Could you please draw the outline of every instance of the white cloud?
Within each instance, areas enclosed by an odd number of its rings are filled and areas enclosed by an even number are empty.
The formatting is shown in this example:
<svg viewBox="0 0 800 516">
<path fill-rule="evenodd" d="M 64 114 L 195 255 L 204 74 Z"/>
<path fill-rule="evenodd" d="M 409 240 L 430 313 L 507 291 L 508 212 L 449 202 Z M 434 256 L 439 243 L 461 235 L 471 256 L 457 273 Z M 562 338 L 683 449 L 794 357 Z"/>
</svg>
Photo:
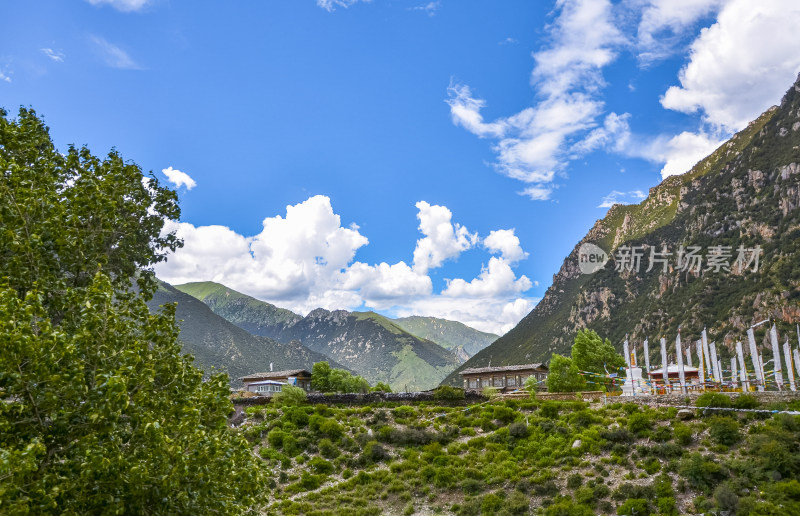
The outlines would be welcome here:
<svg viewBox="0 0 800 516">
<path fill-rule="evenodd" d="M 11 83 L 12 81 L 10 77 L 10 72 L 9 71 L 0 69 L 0 81 L 5 81 L 3 82 Z"/>
<path fill-rule="evenodd" d="M 497 155 L 496 168 L 504 174 L 529 184 L 521 193 L 535 200 L 549 199 L 554 187 L 552 183 L 557 172 L 563 170 L 581 147 L 578 143 L 597 125 L 597 119 L 602 113 L 604 105 L 598 94 L 605 84 L 600 70 L 616 58 L 616 48 L 625 40 L 613 22 L 612 4 L 606 0 L 558 0 L 557 5 L 558 16 L 548 28 L 551 44 L 533 55 L 535 63 L 531 76 L 531 82 L 537 92 L 538 103 L 513 115 L 485 123 L 480 111 L 487 105 L 484 100 L 474 97 L 467 85 L 451 85 L 448 89 L 451 116 L 454 122 L 480 137 L 499 139 L 493 149 Z M 587 148 L 598 145 L 602 139 L 600 134 L 595 134 L 593 141 Z M 618 122 L 624 122 L 624 115 L 614 115 Z"/>
<path fill-rule="evenodd" d="M 141 10 L 151 2 L 151 0 L 86 0 L 91 4 L 96 6 L 105 5 L 109 5 L 115 9 L 122 12 L 132 12 Z"/>
<path fill-rule="evenodd" d="M 94 45 L 100 56 L 107 65 L 114 68 L 134 70 L 140 70 L 141 68 L 123 49 L 118 46 L 111 43 L 100 37 L 92 36 L 90 39 Z"/>
<path fill-rule="evenodd" d="M 429 269 L 441 266 L 444 261 L 456 257 L 462 252 L 474 246 L 478 241 L 478 234 L 472 234 L 464 227 L 458 224 L 452 224 L 452 212 L 444 206 L 431 205 L 423 200 L 415 204 L 418 209 L 419 229 L 425 237 L 418 240 L 414 251 L 413 268 L 423 274 L 427 273 Z"/>
<path fill-rule="evenodd" d="M 519 41 L 514 38 L 510 37 L 508 37 L 498 42 L 498 46 L 499 45 L 515 44 Z"/>
<path fill-rule="evenodd" d="M 170 166 L 166 169 L 162 169 L 162 172 L 173 185 L 177 188 L 182 186 L 186 186 L 187 190 L 190 190 L 196 186 L 196 181 L 186 173 L 174 168 Z"/>
<path fill-rule="evenodd" d="M 637 50 L 640 61 L 645 65 L 664 58 L 681 49 L 686 37 L 700 19 L 714 14 L 729 0 L 652 0 L 645 3 L 642 9 L 637 31 Z"/>
<path fill-rule="evenodd" d="M 614 190 L 607 195 L 604 196 L 601 203 L 597 208 L 609 208 L 616 204 L 631 204 L 640 201 L 646 197 L 646 194 L 640 190 L 636 190 L 625 192 Z"/>
<path fill-rule="evenodd" d="M 443 292 L 436 294 L 427 271 L 477 245 L 479 237 L 453 221 L 449 208 L 418 202 L 420 229 L 424 237 L 417 242 L 414 267 L 403 261 L 372 265 L 354 260 L 357 250 L 369 243 L 356 225 L 345 228 L 333 210 L 328 196 L 314 196 L 297 205 L 287 206 L 285 217 L 275 216 L 264 219 L 262 232 L 254 236 L 243 236 L 224 226 L 195 226 L 188 223 L 168 221 L 164 231 L 176 231 L 185 246 L 156 267 L 157 276 L 171 283 L 209 280 L 219 282 L 258 298 L 301 313 L 320 307 L 331 309 L 376 309 L 398 314 L 413 313 L 445 317 L 494 332 L 506 331 L 531 309 L 533 302 L 522 295 L 532 284 L 526 276 L 516 277 L 512 269 L 513 263 L 526 257 L 513 230 L 492 231 L 484 244 L 487 249 L 502 256 L 492 256 L 477 278 L 468 281 L 458 278 L 450 280 Z"/>
<path fill-rule="evenodd" d="M 62 52 L 49 48 L 42 48 L 40 51 L 52 60 L 58 62 L 63 62 L 65 57 L 65 56 Z"/>
<path fill-rule="evenodd" d="M 317 0 L 317 5 L 322 8 L 330 12 L 334 11 L 338 7 L 347 8 L 361 1 L 368 3 L 372 0 Z"/>
<path fill-rule="evenodd" d="M 478 277 L 468 282 L 459 278 L 448 280 L 446 289 L 442 292 L 442 296 L 453 297 L 463 297 L 482 298 L 505 297 L 523 292 L 531 288 L 532 282 L 524 275 L 517 279 L 508 261 L 501 257 L 492 256 L 489 261 L 488 266 L 484 267 Z"/>
<path fill-rule="evenodd" d="M 800 40 L 796 33 L 796 27 L 800 26 L 800 5 L 794 0 L 777 0 L 762 2 L 747 0 L 731 0 L 722 9 L 716 22 L 711 27 L 704 29 L 692 44 L 689 63 L 681 70 L 679 77 L 681 85 L 670 87 L 660 102 L 666 108 L 688 113 L 700 112 L 705 122 L 724 132 L 731 132 L 741 129 L 778 100 L 800 71 Z"/>
<path fill-rule="evenodd" d="M 520 240 L 515 234 L 515 229 L 509 229 L 507 230 L 494 230 L 490 232 L 489 236 L 484 239 L 483 243 L 486 248 L 495 253 L 500 253 L 502 257 L 512 263 L 517 262 L 528 257 L 528 253 L 524 252 L 520 244 Z"/>
<path fill-rule="evenodd" d="M 710 154 L 723 143 L 724 139 L 702 132 L 696 133 L 685 131 L 671 138 L 663 137 L 657 138 L 648 144 L 648 148 L 642 155 L 647 159 L 664 164 L 661 173 L 662 178 L 687 172 L 698 162 Z"/>
<path fill-rule="evenodd" d="M 424 12 L 428 14 L 428 16 L 435 16 L 436 12 L 440 6 L 440 1 L 431 1 L 427 3 L 416 6 L 408 8 L 413 11 L 419 11 Z"/>
</svg>

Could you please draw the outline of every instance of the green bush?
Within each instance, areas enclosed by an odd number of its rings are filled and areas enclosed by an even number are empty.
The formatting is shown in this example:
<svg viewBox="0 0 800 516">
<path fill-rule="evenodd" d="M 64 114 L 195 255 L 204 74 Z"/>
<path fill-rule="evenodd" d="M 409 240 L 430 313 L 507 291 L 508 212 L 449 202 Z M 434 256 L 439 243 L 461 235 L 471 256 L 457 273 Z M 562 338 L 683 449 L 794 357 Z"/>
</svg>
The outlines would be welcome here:
<svg viewBox="0 0 800 516">
<path fill-rule="evenodd" d="M 682 445 L 688 445 L 692 442 L 693 438 L 693 433 L 690 427 L 682 423 L 676 423 L 674 427 L 674 435 L 677 442 Z"/>
<path fill-rule="evenodd" d="M 372 462 L 378 462 L 383 461 L 391 457 L 382 445 L 376 441 L 371 441 L 366 444 L 364 449 L 363 456 L 367 459 Z"/>
<path fill-rule="evenodd" d="M 319 442 L 318 446 L 320 454 L 324 457 L 330 459 L 336 458 L 340 454 L 340 450 L 337 446 L 333 444 L 331 440 L 327 438 L 322 438 Z"/>
<path fill-rule="evenodd" d="M 503 508 L 504 502 L 503 498 L 494 493 L 489 493 L 482 498 L 481 505 L 481 514 L 494 514 L 499 511 Z"/>
<path fill-rule="evenodd" d="M 283 441 L 286 434 L 282 430 L 277 428 L 272 428 L 274 429 L 270 430 L 267 436 L 267 440 L 271 447 L 276 448 L 281 448 L 283 445 Z"/>
<path fill-rule="evenodd" d="M 307 399 L 306 392 L 301 388 L 290 385 L 284 385 L 281 391 L 276 393 L 272 397 L 272 401 L 275 406 L 297 406 L 305 403 Z"/>
<path fill-rule="evenodd" d="M 731 407 L 731 401 L 730 397 L 720 393 L 710 392 L 706 392 L 698 397 L 695 403 L 696 407 L 711 407 L 726 408 Z"/>
<path fill-rule="evenodd" d="M 653 427 L 653 422 L 651 418 L 648 414 L 641 412 L 637 412 L 630 415 L 628 419 L 628 429 L 636 435 L 642 435 Z"/>
<path fill-rule="evenodd" d="M 617 515 L 646 516 L 651 513 L 648 500 L 643 499 L 629 498 L 617 509 Z"/>
<path fill-rule="evenodd" d="M 752 395 L 746 394 L 742 394 L 736 398 L 733 402 L 733 407 L 739 409 L 755 409 L 759 407 L 760 403 L 756 397 Z"/>
<path fill-rule="evenodd" d="M 433 396 L 435 400 L 440 401 L 450 401 L 465 400 L 465 393 L 464 389 L 454 387 L 446 385 L 442 385 L 435 389 Z"/>
<path fill-rule="evenodd" d="M 717 443 L 728 446 L 735 444 L 742 438 L 739 430 L 739 423 L 735 420 L 729 417 L 721 416 L 713 416 L 708 420 L 710 437 Z"/>
<path fill-rule="evenodd" d="M 705 491 L 709 491 L 727 477 L 728 473 L 722 466 L 711 459 L 703 456 L 699 453 L 692 453 L 681 461 L 679 472 L 688 482 L 693 487 Z"/>
<path fill-rule="evenodd" d="M 541 416 L 546 418 L 553 419 L 557 419 L 559 415 L 560 404 L 558 402 L 550 401 L 545 401 L 542 405 L 540 412 Z"/>
<path fill-rule="evenodd" d="M 523 439 L 529 436 L 529 430 L 527 424 L 523 422 L 515 422 L 508 427 L 509 435 L 516 439 Z"/>
<path fill-rule="evenodd" d="M 564 498 L 557 501 L 544 509 L 544 516 L 594 516 L 594 511 L 588 507 L 581 505 L 576 505 L 571 498 Z"/>
<path fill-rule="evenodd" d="M 320 457 L 314 457 L 308 462 L 308 466 L 316 473 L 325 475 L 333 473 L 334 469 L 333 465 L 328 461 Z"/>
<path fill-rule="evenodd" d="M 567 480 L 567 487 L 571 489 L 576 489 L 581 486 L 583 482 L 583 478 L 580 473 L 574 473 L 569 476 Z"/>
</svg>

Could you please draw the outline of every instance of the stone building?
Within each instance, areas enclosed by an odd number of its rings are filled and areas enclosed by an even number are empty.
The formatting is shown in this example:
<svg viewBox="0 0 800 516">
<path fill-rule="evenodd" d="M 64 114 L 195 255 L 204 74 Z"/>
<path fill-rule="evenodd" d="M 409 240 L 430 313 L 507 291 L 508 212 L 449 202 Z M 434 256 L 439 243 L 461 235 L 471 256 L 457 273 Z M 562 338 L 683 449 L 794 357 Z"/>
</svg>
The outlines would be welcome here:
<svg viewBox="0 0 800 516">
<path fill-rule="evenodd" d="M 549 370 L 543 363 L 529 364 L 465 369 L 459 373 L 463 379 L 463 386 L 465 390 L 480 390 L 486 387 L 493 387 L 503 391 L 508 391 L 522 388 L 529 377 L 533 376 L 538 383 L 537 390 L 546 390 L 546 380 Z"/>
</svg>

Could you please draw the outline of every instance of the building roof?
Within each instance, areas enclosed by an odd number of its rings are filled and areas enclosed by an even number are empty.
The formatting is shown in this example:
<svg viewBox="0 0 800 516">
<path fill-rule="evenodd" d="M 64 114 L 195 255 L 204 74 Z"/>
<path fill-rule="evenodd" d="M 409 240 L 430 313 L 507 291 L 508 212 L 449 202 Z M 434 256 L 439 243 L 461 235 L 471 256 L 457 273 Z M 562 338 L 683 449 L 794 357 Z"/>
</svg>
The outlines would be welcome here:
<svg viewBox="0 0 800 516">
<path fill-rule="evenodd" d="M 667 367 L 667 374 L 670 375 L 675 374 L 679 374 L 679 369 L 678 365 L 674 364 L 669 364 Z M 698 373 L 698 368 L 687 366 L 684 365 L 684 371 L 686 374 L 693 373 Z M 649 371 L 649 374 L 663 375 L 663 367 L 661 368 Z"/>
<path fill-rule="evenodd" d="M 459 373 L 460 375 L 477 374 L 500 372 L 518 371 L 525 370 L 541 370 L 548 371 L 548 369 L 543 363 L 534 363 L 532 364 L 500 366 L 494 367 L 472 368 L 465 369 Z"/>
<path fill-rule="evenodd" d="M 254 386 L 263 385 L 287 385 L 286 382 L 280 382 L 272 380 L 265 380 L 263 381 L 252 382 L 248 385 Z"/>
<path fill-rule="evenodd" d="M 284 370 L 280 371 L 256 373 L 245 376 L 239 378 L 239 380 L 244 382 L 255 381 L 273 378 L 284 378 L 300 376 L 311 376 L 311 372 L 302 369 L 298 370 Z"/>
</svg>

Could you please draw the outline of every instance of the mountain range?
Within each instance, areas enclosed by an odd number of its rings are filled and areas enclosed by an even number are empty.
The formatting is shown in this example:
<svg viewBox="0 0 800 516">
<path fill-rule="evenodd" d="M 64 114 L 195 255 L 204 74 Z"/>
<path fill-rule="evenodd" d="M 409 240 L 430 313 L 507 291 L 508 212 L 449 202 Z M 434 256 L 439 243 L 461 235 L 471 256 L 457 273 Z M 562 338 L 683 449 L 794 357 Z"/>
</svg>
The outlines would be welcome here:
<svg viewBox="0 0 800 516">
<path fill-rule="evenodd" d="M 610 339 L 619 350 L 626 335 L 634 345 L 649 337 L 654 358 L 659 336 L 666 336 L 674 357 L 674 338 L 680 327 L 684 342 L 697 339 L 704 326 L 721 349 L 725 364 L 736 341 L 743 340 L 748 326 L 764 319 L 775 319 L 782 343 L 785 335 L 794 336 L 794 324 L 800 319 L 800 129 L 800 79 L 789 90 L 779 106 L 771 108 L 683 175 L 669 177 L 650 190 L 647 198 L 637 205 L 613 205 L 567 256 L 542 300 L 517 326 L 451 373 L 444 383 L 459 384 L 457 371 L 469 367 L 495 366 L 548 360 L 552 353 L 568 354 L 577 329 L 589 328 Z M 592 243 L 612 258 L 595 273 L 582 273 L 579 257 L 583 245 Z M 678 253 L 694 248 L 702 260 L 699 268 L 685 259 L 678 263 Z M 736 267 L 740 253 L 745 259 L 740 265 L 759 253 L 760 262 Z M 759 336 L 766 360 L 771 356 L 764 331 Z M 641 267 L 636 271 L 630 258 L 636 253 L 641 255 Z"/>
<path fill-rule="evenodd" d="M 283 343 L 298 343 L 335 365 L 340 364 L 366 378 L 370 383 L 385 382 L 395 390 L 409 391 L 433 388 L 461 363 L 473 354 L 495 340 L 497 336 L 475 330 L 457 322 L 425 317 L 415 317 L 393 320 L 372 312 L 329 311 L 322 309 L 314 310 L 304 317 L 238 292 L 223 285 L 211 282 L 196 282 L 175 286 L 174 289 L 203 303 L 217 316 L 255 336 Z"/>
<path fill-rule="evenodd" d="M 157 311 L 162 304 L 176 303 L 176 320 L 180 329 L 179 339 L 185 352 L 194 356 L 196 365 L 207 372 L 214 370 L 228 372 L 234 385 L 238 385 L 237 378 L 255 372 L 269 371 L 271 366 L 276 370 L 301 368 L 310 370 L 315 362 L 324 361 L 330 362 L 332 367 L 347 368 L 324 355 L 311 350 L 296 341 L 280 343 L 271 338 L 253 335 L 216 314 L 206 304 L 161 281 L 159 287 L 148 304 L 152 311 Z"/>
</svg>

